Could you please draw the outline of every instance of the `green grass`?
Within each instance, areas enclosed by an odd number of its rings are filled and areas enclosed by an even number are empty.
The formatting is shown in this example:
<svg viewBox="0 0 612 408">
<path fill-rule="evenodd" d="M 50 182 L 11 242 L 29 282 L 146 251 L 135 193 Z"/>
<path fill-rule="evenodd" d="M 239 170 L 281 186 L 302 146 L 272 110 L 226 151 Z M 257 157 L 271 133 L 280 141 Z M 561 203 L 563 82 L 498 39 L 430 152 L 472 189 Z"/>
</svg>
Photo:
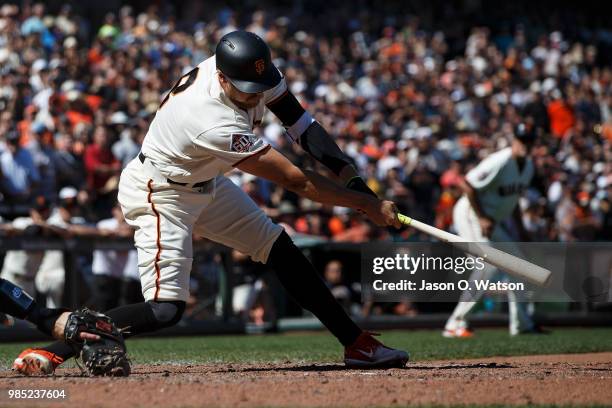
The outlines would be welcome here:
<svg viewBox="0 0 612 408">
<path fill-rule="evenodd" d="M 249 336 L 218 336 L 132 339 L 128 341 L 128 349 L 133 362 L 137 364 L 152 363 L 197 363 L 232 362 L 341 362 L 342 348 L 330 334 L 323 332 Z M 607 351 L 612 351 L 612 328 L 586 328 L 584 329 L 556 329 L 549 335 L 529 335 L 510 338 L 506 329 L 477 330 L 475 337 L 470 339 L 443 339 L 438 331 L 386 331 L 381 338 L 388 345 L 409 350 L 412 361 L 473 358 L 493 356 L 576 353 Z M 0 368 L 7 369 L 23 347 L 41 346 L 41 343 L 0 343 Z"/>
</svg>

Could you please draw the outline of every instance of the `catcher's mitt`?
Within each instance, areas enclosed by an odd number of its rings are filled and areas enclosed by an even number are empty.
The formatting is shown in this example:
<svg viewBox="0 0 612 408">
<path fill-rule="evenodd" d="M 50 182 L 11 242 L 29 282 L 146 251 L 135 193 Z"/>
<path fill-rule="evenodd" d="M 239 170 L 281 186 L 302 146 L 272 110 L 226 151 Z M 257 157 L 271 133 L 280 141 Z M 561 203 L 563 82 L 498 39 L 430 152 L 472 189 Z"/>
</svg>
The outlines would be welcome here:
<svg viewBox="0 0 612 408">
<path fill-rule="evenodd" d="M 80 368 L 90 375 L 97 376 L 128 376 L 130 372 L 130 365 L 121 329 L 118 329 L 109 316 L 84 308 L 70 314 L 64 330 L 65 341 L 75 350 L 77 362 L 80 358 L 85 366 Z M 80 335 L 83 331 L 100 336 L 100 340 L 81 340 Z"/>
</svg>

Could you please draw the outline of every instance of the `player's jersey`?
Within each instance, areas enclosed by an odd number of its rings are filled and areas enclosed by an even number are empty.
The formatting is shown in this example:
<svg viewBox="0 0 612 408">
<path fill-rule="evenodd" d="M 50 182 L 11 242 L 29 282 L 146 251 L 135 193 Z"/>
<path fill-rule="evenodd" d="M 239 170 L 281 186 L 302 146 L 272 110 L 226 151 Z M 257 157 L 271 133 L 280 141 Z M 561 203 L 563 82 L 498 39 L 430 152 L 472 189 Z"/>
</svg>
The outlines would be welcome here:
<svg viewBox="0 0 612 408">
<path fill-rule="evenodd" d="M 511 156 L 511 148 L 509 147 L 494 153 L 482 161 L 473 169 L 467 173 L 466 180 L 476 191 L 480 205 L 485 214 L 495 220 L 500 221 L 509 217 L 517 204 L 521 194 L 529 185 L 534 174 L 534 167 L 531 159 L 527 158 L 521 171 L 516 161 Z"/>
<path fill-rule="evenodd" d="M 207 59 L 181 78 L 160 106 L 143 142 L 142 152 L 164 176 L 176 182 L 193 183 L 209 180 L 232 169 L 236 164 L 268 147 L 268 143 L 253 134 L 253 128 L 261 122 L 266 104 L 280 96 L 288 89 L 284 78 L 271 90 L 264 92 L 264 96 L 256 107 L 246 110 L 237 107 L 226 96 L 217 79 L 215 56 Z"/>
</svg>

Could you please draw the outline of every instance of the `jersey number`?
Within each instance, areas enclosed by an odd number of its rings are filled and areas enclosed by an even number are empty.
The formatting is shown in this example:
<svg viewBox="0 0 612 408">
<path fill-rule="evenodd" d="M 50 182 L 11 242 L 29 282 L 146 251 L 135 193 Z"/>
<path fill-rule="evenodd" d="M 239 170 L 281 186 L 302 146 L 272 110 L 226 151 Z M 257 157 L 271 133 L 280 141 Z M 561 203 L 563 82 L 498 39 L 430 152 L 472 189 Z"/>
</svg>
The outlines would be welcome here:
<svg viewBox="0 0 612 408">
<path fill-rule="evenodd" d="M 192 85 L 197 77 L 199 69 L 198 66 L 186 74 L 182 76 L 168 93 L 160 104 L 159 108 L 160 110 L 169 99 L 171 95 L 176 95 L 186 90 L 190 86 Z"/>
</svg>

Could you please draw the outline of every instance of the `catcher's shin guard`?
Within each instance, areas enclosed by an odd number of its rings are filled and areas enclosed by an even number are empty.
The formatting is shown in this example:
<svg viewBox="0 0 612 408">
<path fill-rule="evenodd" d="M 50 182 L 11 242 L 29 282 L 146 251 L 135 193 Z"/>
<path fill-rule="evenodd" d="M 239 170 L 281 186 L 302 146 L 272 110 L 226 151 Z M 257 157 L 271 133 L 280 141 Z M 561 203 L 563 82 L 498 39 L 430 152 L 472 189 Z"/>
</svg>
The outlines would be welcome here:
<svg viewBox="0 0 612 408">
<path fill-rule="evenodd" d="M 33 298 L 18 286 L 4 279 L 0 279 L 0 312 L 8 314 L 21 319 L 25 319 L 36 325 L 39 330 L 48 335 L 52 335 L 53 328 L 58 317 L 64 312 L 69 311 L 66 309 L 51 309 L 39 306 Z"/>
<path fill-rule="evenodd" d="M 31 311 L 35 307 L 35 302 L 33 298 L 19 287 L 7 280 L 0 278 L 0 303 L 1 307 L 0 312 L 9 314 L 17 318 L 24 319 Z"/>
</svg>

